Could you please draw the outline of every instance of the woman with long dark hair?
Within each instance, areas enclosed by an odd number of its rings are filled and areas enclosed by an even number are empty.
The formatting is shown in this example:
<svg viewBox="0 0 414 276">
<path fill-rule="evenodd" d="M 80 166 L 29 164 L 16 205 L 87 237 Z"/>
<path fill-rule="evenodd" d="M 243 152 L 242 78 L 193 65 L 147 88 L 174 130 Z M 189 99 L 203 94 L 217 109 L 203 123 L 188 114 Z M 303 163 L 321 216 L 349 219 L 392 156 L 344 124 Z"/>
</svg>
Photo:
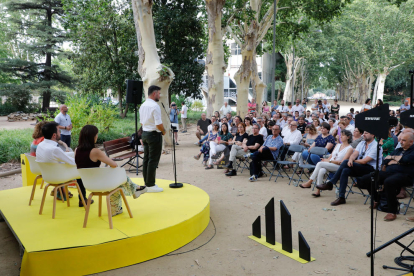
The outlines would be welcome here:
<svg viewBox="0 0 414 276">
<path fill-rule="evenodd" d="M 231 143 L 233 139 L 233 135 L 229 132 L 228 125 L 224 123 L 221 126 L 221 132 L 220 130 L 219 135 L 214 141 L 210 141 L 209 163 L 209 165 L 204 169 L 212 169 L 213 165 L 212 157 L 218 153 L 225 151 L 226 147 Z M 223 158 L 219 158 L 214 164 L 218 165 Z"/>
<path fill-rule="evenodd" d="M 81 130 L 79 137 L 79 144 L 75 151 L 75 162 L 78 169 L 87 168 L 93 168 L 100 167 L 101 163 L 102 162 L 113 168 L 118 166 L 116 162 L 111 159 L 102 151 L 95 147 L 95 144 L 98 138 L 98 128 L 93 125 L 85 125 Z M 127 182 L 120 186 L 125 194 L 125 195 L 132 196 L 136 199 L 143 193 L 147 192 L 147 187 L 137 185 L 131 181 L 129 177 L 127 177 Z M 110 198 L 112 217 L 122 213 L 122 201 L 121 194 L 119 191 L 113 194 Z M 82 182 L 78 178 L 78 182 Z"/>
</svg>

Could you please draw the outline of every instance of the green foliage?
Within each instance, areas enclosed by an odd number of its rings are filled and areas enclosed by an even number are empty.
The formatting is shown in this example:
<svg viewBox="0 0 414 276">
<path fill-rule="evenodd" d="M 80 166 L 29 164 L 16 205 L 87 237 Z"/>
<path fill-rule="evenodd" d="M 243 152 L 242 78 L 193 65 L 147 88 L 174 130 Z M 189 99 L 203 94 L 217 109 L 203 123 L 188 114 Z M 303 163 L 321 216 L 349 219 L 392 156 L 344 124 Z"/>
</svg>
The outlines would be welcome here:
<svg viewBox="0 0 414 276">
<path fill-rule="evenodd" d="M 178 109 L 182 110 L 182 102 L 184 102 L 187 107 L 190 106 L 191 106 L 191 101 L 190 103 L 184 95 L 174 94 L 172 95 L 171 96 L 171 102 L 175 102 L 177 105 Z"/>
<path fill-rule="evenodd" d="M 206 34 L 202 24 L 203 19 L 198 16 L 203 10 L 198 1 L 190 0 L 177 0 L 173 1 L 161 0 L 153 0 L 153 6 L 154 28 L 158 52 L 162 64 L 170 64 L 169 68 L 175 73 L 175 77 L 169 89 L 169 94 L 181 94 L 187 97 L 200 98 L 201 96 L 199 88 L 202 82 L 202 75 L 204 71 L 204 66 L 199 63 L 197 59 L 202 59 L 204 51 L 202 41 L 205 40 Z"/>
<path fill-rule="evenodd" d="M 14 112 L 19 111 L 18 109 L 9 103 L 5 102 L 3 105 L 0 100 L 0 116 L 5 116 L 9 114 Z"/>
<path fill-rule="evenodd" d="M 73 137 L 78 137 L 80 131 L 83 126 L 88 124 L 97 126 L 100 133 L 107 133 L 113 127 L 116 118 L 117 110 L 110 105 L 96 100 L 96 98 L 90 98 L 83 96 L 76 95 L 74 96 L 68 97 L 65 103 L 67 105 L 73 126 L 72 133 Z M 56 111 L 55 117 L 56 116 L 61 111 Z"/>
<path fill-rule="evenodd" d="M 7 7 L 6 13 L 7 27 L 6 31 L 7 39 L 14 42 L 14 46 L 19 46 L 13 51 L 21 53 L 15 54 L 15 58 L 11 57 L 3 58 L 0 64 L 0 71 L 2 75 L 9 79 L 14 80 L 5 85 L 1 85 L 0 88 L 5 96 L 12 97 L 17 93 L 31 93 L 36 92 L 43 95 L 43 108 L 49 107 L 52 92 L 57 84 L 65 86 L 71 86 L 71 77 L 56 65 L 51 65 L 52 58 L 61 55 L 60 47 L 66 39 L 66 34 L 61 28 L 61 20 L 63 13 L 61 0 L 18 0 L 16 1 L 10 1 L 0 7 Z"/>
<path fill-rule="evenodd" d="M 113 96 L 117 95 L 119 100 L 121 109 L 119 111 L 122 116 L 125 115 L 123 102 L 126 89 L 125 79 L 139 79 L 138 70 L 138 51 L 136 35 L 132 10 L 129 1 L 123 0 L 118 1 L 104 0 L 63 0 L 64 8 L 66 12 L 65 21 L 65 28 L 70 29 L 70 37 L 74 44 L 74 52 L 72 55 L 74 66 L 74 73 L 77 75 L 78 89 L 83 93 L 103 95 L 109 87 Z"/>
<path fill-rule="evenodd" d="M 195 100 L 191 105 L 190 109 L 193 111 L 195 111 L 199 112 L 203 110 L 204 108 L 204 106 L 202 102 L 198 100 Z"/>
<path fill-rule="evenodd" d="M 15 129 L 11 130 L 4 130 L 0 131 L 0 163 L 3 163 L 13 161 L 20 161 L 20 154 L 30 152 L 30 146 L 33 139 L 32 138 L 33 129 Z"/>
</svg>

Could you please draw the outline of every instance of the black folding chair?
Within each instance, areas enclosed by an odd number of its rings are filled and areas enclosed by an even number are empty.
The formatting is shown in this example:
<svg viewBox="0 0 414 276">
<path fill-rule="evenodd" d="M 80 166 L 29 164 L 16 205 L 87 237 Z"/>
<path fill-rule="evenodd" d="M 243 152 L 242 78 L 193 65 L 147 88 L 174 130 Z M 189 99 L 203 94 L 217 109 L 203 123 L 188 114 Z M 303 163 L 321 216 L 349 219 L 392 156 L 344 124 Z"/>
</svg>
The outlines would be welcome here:
<svg viewBox="0 0 414 276">
<path fill-rule="evenodd" d="M 414 208 L 414 207 L 410 207 L 410 204 L 413 198 L 414 194 L 414 186 L 410 186 L 412 187 L 406 187 L 406 191 L 409 195 L 409 200 L 407 204 L 406 204 L 402 202 L 400 203 L 407 207 L 405 209 L 405 210 L 403 214 L 406 215 L 406 214 L 408 210 L 408 208 Z M 403 210 L 400 210 L 400 214 L 402 211 Z"/>
<path fill-rule="evenodd" d="M 325 148 L 321 147 L 314 147 L 310 149 L 307 159 L 303 162 L 307 162 L 303 164 L 299 164 L 295 168 L 289 183 L 293 180 L 296 184 L 297 187 L 302 180 L 302 176 L 305 175 L 309 180 L 310 178 L 310 172 L 306 173 L 305 169 L 311 170 L 315 170 L 316 165 L 309 164 L 309 159 L 310 161 L 311 154 L 322 156 L 326 155 L 329 151 Z M 298 167 L 302 169 L 298 179 L 294 179 L 294 174 L 295 176 Z"/>
<path fill-rule="evenodd" d="M 286 177 L 290 179 L 290 177 L 289 175 L 284 167 L 285 166 L 296 165 L 297 167 L 298 163 L 297 162 L 289 161 L 285 160 L 289 158 L 289 153 L 302 153 L 305 147 L 301 145 L 290 145 L 287 152 L 286 157 L 285 156 L 284 160 L 281 160 L 283 157 L 281 153 L 277 161 L 278 171 L 278 173 L 276 177 L 275 182 L 276 182 L 279 176 L 283 178 L 284 178 L 282 171 L 286 176 Z M 290 186 L 290 181 L 289 184 Z"/>
<path fill-rule="evenodd" d="M 281 148 L 278 153 L 278 155 L 276 159 L 270 160 L 263 160 L 261 161 L 262 165 L 262 171 L 266 170 L 270 175 L 269 182 L 274 175 L 274 172 L 276 169 L 278 162 L 279 159 L 282 152 Z M 273 167 L 271 168 L 269 168 L 266 166 L 270 164 L 273 164 Z"/>
</svg>

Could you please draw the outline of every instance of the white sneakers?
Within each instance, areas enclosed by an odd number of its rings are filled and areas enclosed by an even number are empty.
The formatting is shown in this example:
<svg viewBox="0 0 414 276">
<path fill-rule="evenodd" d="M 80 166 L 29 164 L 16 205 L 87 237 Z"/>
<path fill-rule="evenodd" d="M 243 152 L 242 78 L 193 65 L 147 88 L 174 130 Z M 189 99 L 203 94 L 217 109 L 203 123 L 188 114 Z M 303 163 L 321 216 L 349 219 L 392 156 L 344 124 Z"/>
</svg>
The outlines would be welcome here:
<svg viewBox="0 0 414 276">
<path fill-rule="evenodd" d="M 142 194 L 148 192 L 148 188 L 146 186 L 144 189 L 140 190 L 136 190 L 134 194 L 133 193 L 133 198 L 136 199 Z"/>
<path fill-rule="evenodd" d="M 150 193 L 154 193 L 163 192 L 163 188 L 161 188 L 156 185 L 153 186 L 145 188 L 146 192 Z"/>
</svg>

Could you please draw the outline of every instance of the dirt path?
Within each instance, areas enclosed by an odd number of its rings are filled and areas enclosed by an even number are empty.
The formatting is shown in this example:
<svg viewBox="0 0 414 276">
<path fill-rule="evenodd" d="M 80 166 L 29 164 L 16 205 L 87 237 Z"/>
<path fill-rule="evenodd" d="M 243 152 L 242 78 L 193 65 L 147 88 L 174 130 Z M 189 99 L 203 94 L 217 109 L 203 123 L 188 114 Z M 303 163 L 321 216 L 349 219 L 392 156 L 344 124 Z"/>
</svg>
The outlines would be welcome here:
<svg viewBox="0 0 414 276">
<path fill-rule="evenodd" d="M 199 249 L 185 254 L 163 257 L 128 267 L 98 274 L 111 276 L 130 275 L 224 275 L 369 275 L 370 259 L 364 254 L 369 251 L 370 213 L 368 206 L 363 204 L 365 199 L 360 195 L 350 195 L 346 205 L 335 207 L 335 211 L 325 211 L 326 207 L 331 209 L 330 202 L 335 199 L 335 192 L 324 192 L 320 198 L 312 198 L 310 189 L 303 189 L 287 184 L 287 180 L 269 181 L 267 177 L 253 183 L 248 182 L 249 176 L 247 170 L 235 177 L 225 177 L 222 170 L 205 170 L 200 161 L 191 158 L 200 150 L 195 144 L 194 126 L 190 126 L 188 134 L 179 134 L 179 145 L 177 149 L 177 172 L 179 181 L 195 185 L 203 189 L 210 195 L 211 205 L 211 216 L 215 225 L 215 230 L 212 224 L 194 241 L 173 253 L 183 252 L 196 248 L 209 240 L 216 231 L 216 236 L 207 244 Z M 273 196 L 276 201 L 276 241 L 281 241 L 279 218 L 279 200 L 283 200 L 292 215 L 293 247 L 298 250 L 297 232 L 301 230 L 310 245 L 312 254 L 317 261 L 303 265 L 263 246 L 246 237 L 251 234 L 251 225 L 258 215 L 264 215 L 264 207 Z M 0 267 L 1 275 L 18 275 L 20 263 L 18 244 L 4 222 L 0 222 Z M 414 227 L 413 223 L 405 221 L 405 216 L 399 215 L 395 222 L 383 222 L 384 213 L 378 212 L 377 229 L 377 246 Z M 394 266 L 393 260 L 400 254 L 400 247 L 393 245 L 376 255 L 376 275 L 395 275 L 396 273 L 382 269 L 383 264 Z M 162 156 L 156 178 L 173 179 L 171 153 Z M 20 175 L 0 179 L 0 190 L 17 187 L 22 184 Z M 409 243 L 414 239 L 412 234 L 402 241 Z M 414 216 L 414 212 L 410 210 L 406 216 Z M 265 234 L 263 222 L 261 233 Z"/>
</svg>

